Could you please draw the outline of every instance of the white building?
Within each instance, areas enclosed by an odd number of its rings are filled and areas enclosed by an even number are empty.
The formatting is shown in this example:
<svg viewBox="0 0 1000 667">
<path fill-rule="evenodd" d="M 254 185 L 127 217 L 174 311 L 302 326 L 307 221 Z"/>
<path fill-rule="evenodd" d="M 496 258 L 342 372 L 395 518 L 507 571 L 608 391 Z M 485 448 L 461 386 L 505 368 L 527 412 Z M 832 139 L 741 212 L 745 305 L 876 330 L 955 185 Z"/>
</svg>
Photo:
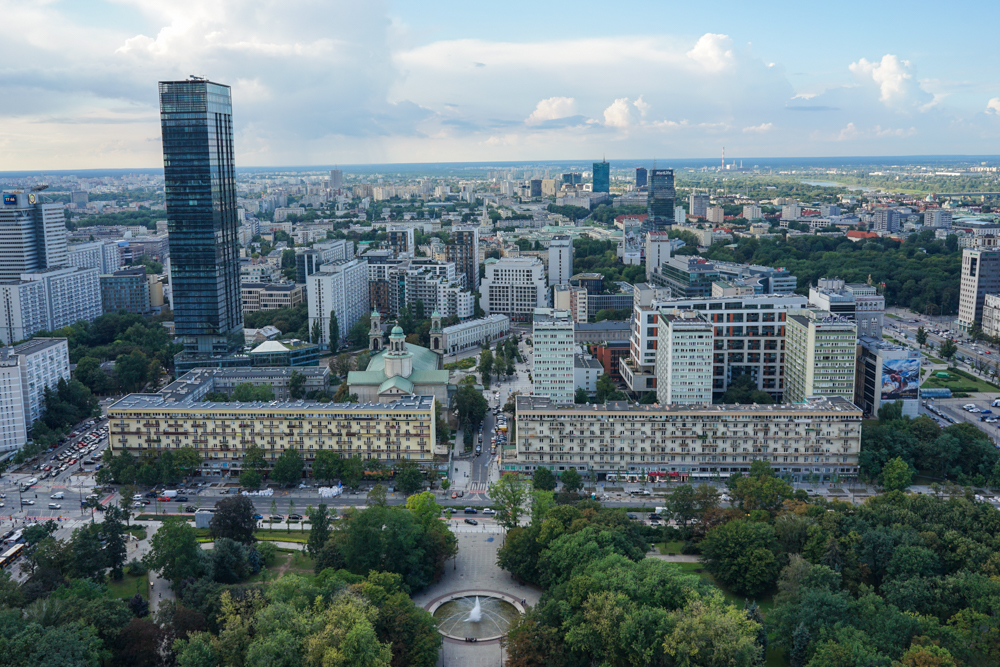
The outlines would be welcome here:
<svg viewBox="0 0 1000 667">
<path fill-rule="evenodd" d="M 710 197 L 708 194 L 698 193 L 693 193 L 689 195 L 689 213 L 691 215 L 703 218 L 707 216 L 707 211 L 710 201 Z"/>
<path fill-rule="evenodd" d="M 510 330 L 510 318 L 505 315 L 495 314 L 483 318 L 469 321 L 443 328 L 443 343 L 442 348 L 445 354 L 454 354 L 472 348 L 478 348 L 491 342 L 507 336 Z"/>
<path fill-rule="evenodd" d="M 320 344 L 329 345 L 329 325 L 331 312 L 336 313 L 340 340 L 345 340 L 351 327 L 369 311 L 368 269 L 365 261 L 355 260 L 335 262 L 321 266 L 318 271 L 308 277 L 307 295 L 310 332 L 317 322 L 321 331 Z"/>
<path fill-rule="evenodd" d="M 961 330 L 966 330 L 974 324 L 982 322 L 985 294 L 1000 294 L 1000 250 L 993 248 L 968 248 L 963 251 L 960 284 L 960 298 L 957 322 Z"/>
<path fill-rule="evenodd" d="M 798 403 L 815 396 L 840 396 L 849 401 L 854 401 L 854 391 L 857 349 L 857 327 L 855 322 L 819 309 L 804 309 L 795 313 L 789 313 L 786 323 L 786 359 L 785 370 L 786 380 L 784 398 L 786 402 Z"/>
<path fill-rule="evenodd" d="M 35 338 L 15 346 L 12 351 L 17 355 L 21 373 L 23 400 L 28 427 L 44 414 L 44 392 L 46 388 L 55 388 L 61 378 L 69 382 L 70 376 L 68 342 L 66 338 Z"/>
<path fill-rule="evenodd" d="M 669 236 L 668 232 L 650 232 L 646 235 L 645 250 L 646 274 L 647 281 L 651 281 L 653 275 L 659 273 L 660 269 L 667 261 L 671 256 L 672 249 L 673 245 Z"/>
<path fill-rule="evenodd" d="M 241 262 L 240 267 L 240 277 L 241 283 L 266 283 L 279 282 L 282 276 L 279 268 L 270 262 L 262 261 L 257 263 L 245 262 Z"/>
<path fill-rule="evenodd" d="M 548 250 L 548 283 L 550 287 L 556 285 L 567 284 L 573 274 L 573 243 L 571 237 L 564 235 L 557 235 L 552 238 Z"/>
<path fill-rule="evenodd" d="M 742 217 L 748 220 L 754 220 L 762 218 L 762 210 L 760 206 L 756 205 L 744 205 L 743 210 Z"/>
<path fill-rule="evenodd" d="M 924 226 L 931 228 L 951 228 L 953 223 L 952 212 L 950 209 L 927 209 L 924 213 Z"/>
<path fill-rule="evenodd" d="M 809 303 L 836 316 L 844 317 L 857 323 L 857 337 L 870 337 L 881 339 L 885 307 L 885 297 L 879 294 L 876 287 L 864 283 L 848 284 L 839 279 L 824 278 L 819 280 L 817 286 L 809 288 Z"/>
<path fill-rule="evenodd" d="M 801 206 L 796 202 L 789 203 L 782 206 L 781 217 L 784 220 L 795 220 L 801 216 Z"/>
<path fill-rule="evenodd" d="M 22 374 L 17 355 L 11 354 L 11 349 L 7 347 L 0 347 L 0 451 L 9 452 L 20 448 L 27 442 L 27 427 L 22 388 Z"/>
<path fill-rule="evenodd" d="M 47 204 L 40 203 L 35 193 L 3 194 L 3 203 L 0 207 L 0 281 L 16 281 L 25 273 L 53 267 L 62 267 L 68 265 L 65 219 L 63 205 L 55 203 Z"/>
<path fill-rule="evenodd" d="M 556 309 L 567 310 L 569 311 L 574 322 L 581 323 L 588 323 L 589 305 L 588 292 L 586 288 L 567 284 L 561 284 L 553 287 L 553 305 Z"/>
<path fill-rule="evenodd" d="M 545 308 L 535 308 L 534 313 L 532 340 L 532 394 L 549 397 L 555 404 L 570 404 L 574 402 L 575 386 L 575 372 L 574 349 L 575 342 L 574 325 L 568 311 Z"/>
<path fill-rule="evenodd" d="M 29 338 L 37 332 L 47 329 L 47 312 L 45 284 L 35 281 L 19 281 L 15 282 L 0 283 L 0 342 L 8 344 Z"/>
<path fill-rule="evenodd" d="M 662 404 L 704 405 L 712 403 L 712 368 L 714 339 L 713 326 L 700 312 L 689 310 L 665 310 L 659 312 L 656 358 L 657 401 Z"/>
<path fill-rule="evenodd" d="M 587 392 L 588 396 L 593 396 L 597 390 L 596 386 L 597 381 L 604 372 L 603 367 L 600 362 L 591 355 L 579 354 L 574 354 L 574 380 L 576 388 L 582 388 Z"/>
<path fill-rule="evenodd" d="M 41 270 L 23 274 L 21 280 L 40 282 L 45 285 L 47 330 L 52 331 L 72 324 L 81 320 L 91 322 L 103 313 L 102 306 L 99 273 L 96 269 L 75 267 L 60 268 Z"/>
<path fill-rule="evenodd" d="M 481 294 L 480 305 L 486 314 L 505 314 L 513 321 L 529 321 L 535 309 L 546 307 L 548 290 L 543 262 L 536 258 L 503 258 L 499 260 L 490 260 L 485 263 L 485 274 L 480 289 Z"/>
<path fill-rule="evenodd" d="M 723 224 L 725 221 L 725 209 L 721 206 L 711 206 L 707 208 L 706 217 L 707 221 L 713 224 Z"/>
<path fill-rule="evenodd" d="M 101 275 L 113 273 L 119 269 L 122 265 L 121 247 L 118 242 L 105 242 L 102 247 L 102 263 L 100 269 Z"/>
</svg>

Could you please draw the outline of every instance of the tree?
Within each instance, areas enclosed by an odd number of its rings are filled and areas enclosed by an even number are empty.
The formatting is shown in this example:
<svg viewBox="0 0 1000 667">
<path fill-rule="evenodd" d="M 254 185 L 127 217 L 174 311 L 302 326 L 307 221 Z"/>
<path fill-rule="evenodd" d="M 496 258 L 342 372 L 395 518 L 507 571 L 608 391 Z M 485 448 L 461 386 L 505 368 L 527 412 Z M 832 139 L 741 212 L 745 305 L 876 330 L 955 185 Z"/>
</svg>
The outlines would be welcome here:
<svg viewBox="0 0 1000 667">
<path fill-rule="evenodd" d="M 103 522 L 101 524 L 100 534 L 104 541 L 104 553 L 106 564 L 111 570 L 112 578 L 117 581 L 123 578 L 123 568 L 127 559 L 127 547 L 125 527 L 124 522 L 127 512 L 118 506 L 111 504 L 105 509 Z"/>
<path fill-rule="evenodd" d="M 282 484 L 289 485 L 293 484 L 301 479 L 304 466 L 304 462 L 301 455 L 296 449 L 289 447 L 279 456 L 274 465 L 270 476 L 276 481 Z"/>
<path fill-rule="evenodd" d="M 327 505 L 321 503 L 317 508 L 307 513 L 310 520 L 310 532 L 306 548 L 308 552 L 313 558 L 317 558 L 328 540 L 330 533 L 330 517 L 328 511 Z"/>
<path fill-rule="evenodd" d="M 366 503 L 369 507 L 373 506 L 384 507 L 388 506 L 387 495 L 387 489 L 383 484 L 379 483 L 374 485 L 367 495 L 366 498 Z"/>
<path fill-rule="evenodd" d="M 808 654 L 808 647 L 811 640 L 810 634 L 804 623 L 800 623 L 796 629 L 792 637 L 792 647 L 789 656 L 789 661 L 790 667 L 805 667 Z"/>
<path fill-rule="evenodd" d="M 459 423 L 464 423 L 467 419 L 475 430 L 482 422 L 488 409 L 488 403 L 485 397 L 471 385 L 462 385 L 455 394 L 455 403 L 458 414 Z"/>
<path fill-rule="evenodd" d="M 360 457 L 355 456 L 344 459 L 340 473 L 340 479 L 344 487 L 355 488 L 358 486 L 363 470 L 363 463 Z"/>
<path fill-rule="evenodd" d="M 251 544 L 255 541 L 254 537 L 257 521 L 254 517 L 256 510 L 249 497 L 242 495 L 224 498 L 216 504 L 216 510 L 210 522 L 210 532 L 214 539 L 227 538 L 245 544 Z"/>
<path fill-rule="evenodd" d="M 131 508 L 138 491 L 134 485 L 127 485 L 120 487 L 119 492 L 120 498 L 119 505 L 124 512 L 124 517 L 127 526 L 131 515 Z"/>
<path fill-rule="evenodd" d="M 115 373 L 118 378 L 123 390 L 130 393 L 140 391 L 147 380 L 149 369 L 149 361 L 145 354 L 138 349 L 134 349 L 130 354 L 118 356 L 115 362 Z"/>
<path fill-rule="evenodd" d="M 491 507 L 495 513 L 495 519 L 505 530 L 509 530 L 519 525 L 520 519 L 524 512 L 525 505 L 530 496 L 530 490 L 528 482 L 516 474 L 505 474 L 496 482 L 489 486 L 488 495 L 492 502 Z"/>
<path fill-rule="evenodd" d="M 266 460 L 262 448 L 257 445 L 250 445 L 245 451 L 243 459 L 243 469 L 251 469 L 259 473 L 267 467 Z"/>
<path fill-rule="evenodd" d="M 356 355 L 354 365 L 357 370 L 366 370 L 370 362 L 370 354 L 366 349 Z"/>
<path fill-rule="evenodd" d="M 158 570 L 163 577 L 175 584 L 189 577 L 197 577 L 201 571 L 200 549 L 197 542 L 196 531 L 182 518 L 172 517 L 165 520 L 158 531 L 150 539 L 151 549 L 143 558 L 144 565 L 151 569 Z"/>
<path fill-rule="evenodd" d="M 553 491 L 556 487 L 556 480 L 550 469 L 544 466 L 540 466 L 535 469 L 533 475 L 532 482 L 534 489 L 542 491 Z"/>
<path fill-rule="evenodd" d="M 756 640 L 761 626 L 749 617 L 742 609 L 728 604 L 719 592 L 711 596 L 693 601 L 682 609 L 671 612 L 667 623 L 671 629 L 663 641 L 663 650 L 674 659 L 673 664 L 691 667 L 715 667 L 719 665 L 750 667 L 761 664 L 760 648 Z"/>
<path fill-rule="evenodd" d="M 563 485 L 563 491 L 569 493 L 575 493 L 580 491 L 583 487 L 583 482 L 581 477 L 575 469 L 570 468 L 561 474 L 560 479 Z"/>
<path fill-rule="evenodd" d="M 319 320 L 315 320 L 311 328 L 310 342 L 314 344 L 320 343 L 321 339 L 321 326 Z"/>
<path fill-rule="evenodd" d="M 329 482 L 339 477 L 342 466 L 342 461 L 337 454 L 329 450 L 320 450 L 316 455 L 312 467 L 313 473 L 316 479 Z"/>
<path fill-rule="evenodd" d="M 952 358 L 958 351 L 957 345 L 949 339 L 945 339 L 941 344 L 939 351 L 940 355 L 945 359 L 950 361 Z"/>
<path fill-rule="evenodd" d="M 263 482 L 263 479 L 260 473 L 251 467 L 242 471 L 239 477 L 239 482 L 242 488 L 252 490 L 256 490 L 260 488 Z"/>
<path fill-rule="evenodd" d="M 736 593 L 755 596 L 771 587 L 779 574 L 780 565 L 776 555 L 777 543 L 774 530 L 769 524 L 737 519 L 713 528 L 700 544 L 706 567 L 718 580 Z"/>
<path fill-rule="evenodd" d="M 494 363 L 494 359 L 493 355 L 489 349 L 485 349 L 480 353 L 479 364 L 479 369 L 482 377 L 482 381 L 485 387 L 489 389 L 490 380 L 490 376 L 493 370 Z"/>
<path fill-rule="evenodd" d="M 577 404 L 586 404 L 589 400 L 589 396 L 586 390 L 582 387 L 579 387 L 576 389 L 574 401 Z"/>
<path fill-rule="evenodd" d="M 881 484 L 886 491 L 905 491 L 912 483 L 913 472 L 909 464 L 900 457 L 889 460 L 882 468 L 882 471 L 879 479 Z"/>
<path fill-rule="evenodd" d="M 340 332 L 338 320 L 335 312 L 331 310 L 330 315 L 328 333 L 330 354 L 335 354 L 339 348 L 339 340 Z"/>
<path fill-rule="evenodd" d="M 618 391 L 610 374 L 604 372 L 598 379 L 596 385 L 596 399 L 597 403 L 604 403 L 613 394 Z"/>
<path fill-rule="evenodd" d="M 407 496 L 414 494 L 423 487 L 423 477 L 418 466 L 413 462 L 403 460 L 396 466 L 395 485 L 399 490 Z"/>
<path fill-rule="evenodd" d="M 696 493 L 692 485 L 684 484 L 671 491 L 666 499 L 666 508 L 668 512 L 673 519 L 681 524 L 681 528 L 686 528 L 688 523 L 697 516 L 697 508 Z"/>
<path fill-rule="evenodd" d="M 927 335 L 926 331 L 923 326 L 919 326 L 916 332 L 915 337 L 916 341 L 921 348 L 926 344 L 927 340 Z"/>
<path fill-rule="evenodd" d="M 781 507 L 784 500 L 792 496 L 792 488 L 788 483 L 774 476 L 772 468 L 766 461 L 757 460 L 752 463 L 750 476 L 746 477 L 739 476 L 730 478 L 732 493 L 739 507 L 748 513 L 757 510 L 763 510 L 775 514 Z"/>
<path fill-rule="evenodd" d="M 305 395 L 305 387 L 306 377 L 303 373 L 293 370 L 289 378 L 288 384 L 289 394 L 292 399 L 302 399 Z"/>
</svg>

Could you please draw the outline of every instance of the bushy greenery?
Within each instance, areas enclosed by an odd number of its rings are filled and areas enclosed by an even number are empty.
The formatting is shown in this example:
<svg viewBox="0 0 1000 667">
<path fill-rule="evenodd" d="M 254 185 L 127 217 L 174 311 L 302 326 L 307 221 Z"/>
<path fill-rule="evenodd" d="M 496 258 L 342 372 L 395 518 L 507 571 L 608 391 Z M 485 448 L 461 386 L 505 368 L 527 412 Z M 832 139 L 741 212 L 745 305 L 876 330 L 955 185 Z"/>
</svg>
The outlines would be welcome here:
<svg viewBox="0 0 1000 667">
<path fill-rule="evenodd" d="M 268 325 L 277 327 L 284 336 L 292 336 L 304 340 L 310 340 L 310 336 L 308 320 L 308 304 L 304 302 L 292 308 L 282 308 L 271 310 L 262 310 L 247 314 L 244 318 L 244 327 L 258 329 Z"/>
</svg>

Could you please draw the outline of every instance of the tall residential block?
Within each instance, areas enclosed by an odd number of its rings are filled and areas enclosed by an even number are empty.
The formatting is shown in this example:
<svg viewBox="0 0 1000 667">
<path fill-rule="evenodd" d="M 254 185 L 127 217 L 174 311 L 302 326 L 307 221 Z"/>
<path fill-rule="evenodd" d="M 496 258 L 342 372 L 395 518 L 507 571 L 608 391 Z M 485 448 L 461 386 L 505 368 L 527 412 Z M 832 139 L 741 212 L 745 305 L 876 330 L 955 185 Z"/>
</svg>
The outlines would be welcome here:
<svg viewBox="0 0 1000 667">
<path fill-rule="evenodd" d="M 647 218 L 644 224 L 644 231 L 667 231 L 675 222 L 674 213 L 676 193 L 674 183 L 674 169 L 652 169 L 649 173 L 649 189 L 647 203 Z"/>
<path fill-rule="evenodd" d="M 707 210 L 710 203 L 710 197 L 708 194 L 700 193 L 693 193 L 688 196 L 689 214 L 703 218 L 707 217 Z"/>
<path fill-rule="evenodd" d="M 567 235 L 556 235 L 551 240 L 548 250 L 548 284 L 551 286 L 569 283 L 573 272 L 573 240 Z"/>
<path fill-rule="evenodd" d="M 0 281 L 17 281 L 22 274 L 43 269 L 68 266 L 68 258 L 64 210 L 62 203 L 42 203 L 39 194 L 31 193 L 3 194 L 3 204 L 0 208 Z"/>
<path fill-rule="evenodd" d="M 932 228 L 951 228 L 953 220 L 951 209 L 926 209 L 924 213 L 924 226 Z"/>
<path fill-rule="evenodd" d="M 993 248 L 967 248 L 963 251 L 960 284 L 960 297 L 957 322 L 961 330 L 966 331 L 973 325 L 982 322 L 984 301 L 986 294 L 1000 294 L 1000 250 Z"/>
<path fill-rule="evenodd" d="M 556 309 L 569 311 L 575 323 L 587 323 L 589 319 L 589 295 L 586 288 L 569 284 L 553 285 L 553 304 Z"/>
<path fill-rule="evenodd" d="M 857 326 L 852 320 L 817 309 L 804 309 L 788 315 L 786 325 L 785 401 L 798 403 L 815 396 L 839 396 L 853 402 L 857 347 Z"/>
<path fill-rule="evenodd" d="M 367 262 L 355 259 L 348 261 L 338 261 L 321 266 L 320 270 L 308 277 L 307 297 L 310 333 L 317 323 L 320 331 L 320 344 L 329 345 L 329 329 L 331 312 L 336 315 L 340 340 L 345 341 L 352 326 L 366 314 L 370 313 Z"/>
<path fill-rule="evenodd" d="M 43 416 L 45 407 L 44 395 L 47 388 L 55 388 L 60 380 L 70 380 L 68 341 L 64 338 L 36 338 L 13 347 L 0 347 L 0 451 L 12 451 L 25 445 L 33 423 Z"/>
<path fill-rule="evenodd" d="M 480 302 L 481 308 L 487 315 L 498 314 L 507 315 L 513 322 L 530 322 L 535 308 L 546 308 L 548 290 L 543 263 L 538 258 L 503 258 L 499 260 L 489 259 L 485 264 L 485 277 L 482 282 Z"/>
<path fill-rule="evenodd" d="M 330 188 L 336 190 L 342 189 L 343 185 L 343 171 L 339 169 L 330 170 Z"/>
<path fill-rule="evenodd" d="M 570 404 L 574 402 L 575 380 L 574 346 L 575 348 L 574 324 L 568 311 L 545 308 L 534 309 L 532 340 L 532 394 L 549 397 L 555 404 Z"/>
<path fill-rule="evenodd" d="M 610 193 L 610 164 L 603 160 L 599 163 L 593 163 L 593 184 L 592 191 L 597 192 Z"/>
<path fill-rule="evenodd" d="M 17 356 L 11 354 L 11 349 L 7 347 L 0 347 L 0 452 L 8 452 L 18 449 L 26 444 L 28 424 L 25 415 L 25 407 L 23 398 L 21 369 L 19 365 Z"/>
<path fill-rule="evenodd" d="M 706 405 L 712 403 L 712 389 L 713 325 L 698 311 L 663 310 L 659 313 L 657 346 L 656 350 L 657 402 L 666 405 Z"/>
<path fill-rule="evenodd" d="M 472 292 L 479 291 L 480 280 L 479 275 L 479 228 L 474 226 L 454 226 L 452 230 L 450 243 L 445 245 L 445 260 L 454 263 L 458 272 L 465 276 L 465 286 Z"/>
<path fill-rule="evenodd" d="M 655 232 L 646 233 L 645 244 L 645 254 L 646 276 L 647 281 L 653 281 L 653 274 L 658 274 L 662 266 L 670 259 L 672 250 L 671 240 L 667 231 Z"/>
<path fill-rule="evenodd" d="M 40 306 L 45 323 L 44 330 L 52 331 L 73 324 L 81 320 L 92 321 L 102 314 L 100 284 L 99 275 L 96 269 L 73 267 L 61 267 L 22 274 L 22 281 L 38 283 L 42 288 L 43 299 Z"/>
<path fill-rule="evenodd" d="M 198 361 L 209 365 L 237 363 L 232 354 L 243 345 L 243 318 L 240 297 L 240 272 L 231 97 L 230 87 L 193 76 L 190 80 L 159 82 L 159 91 L 164 168 L 164 185 L 171 264 L 171 285 L 175 328 L 184 345 L 184 351 L 178 355 L 178 361 L 186 370 Z"/>
</svg>

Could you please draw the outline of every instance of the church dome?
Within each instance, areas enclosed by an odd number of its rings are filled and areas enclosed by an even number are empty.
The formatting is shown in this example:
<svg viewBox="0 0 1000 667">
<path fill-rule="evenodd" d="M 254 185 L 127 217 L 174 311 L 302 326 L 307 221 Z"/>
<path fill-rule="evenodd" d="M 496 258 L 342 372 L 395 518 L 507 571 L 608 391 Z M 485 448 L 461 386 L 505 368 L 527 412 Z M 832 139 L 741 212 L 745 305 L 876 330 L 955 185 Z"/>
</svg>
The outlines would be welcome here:
<svg viewBox="0 0 1000 667">
<path fill-rule="evenodd" d="M 404 331 L 403 330 L 400 326 L 397 325 L 392 328 L 391 335 L 394 336 L 398 335 L 400 336 L 404 335 Z"/>
</svg>

